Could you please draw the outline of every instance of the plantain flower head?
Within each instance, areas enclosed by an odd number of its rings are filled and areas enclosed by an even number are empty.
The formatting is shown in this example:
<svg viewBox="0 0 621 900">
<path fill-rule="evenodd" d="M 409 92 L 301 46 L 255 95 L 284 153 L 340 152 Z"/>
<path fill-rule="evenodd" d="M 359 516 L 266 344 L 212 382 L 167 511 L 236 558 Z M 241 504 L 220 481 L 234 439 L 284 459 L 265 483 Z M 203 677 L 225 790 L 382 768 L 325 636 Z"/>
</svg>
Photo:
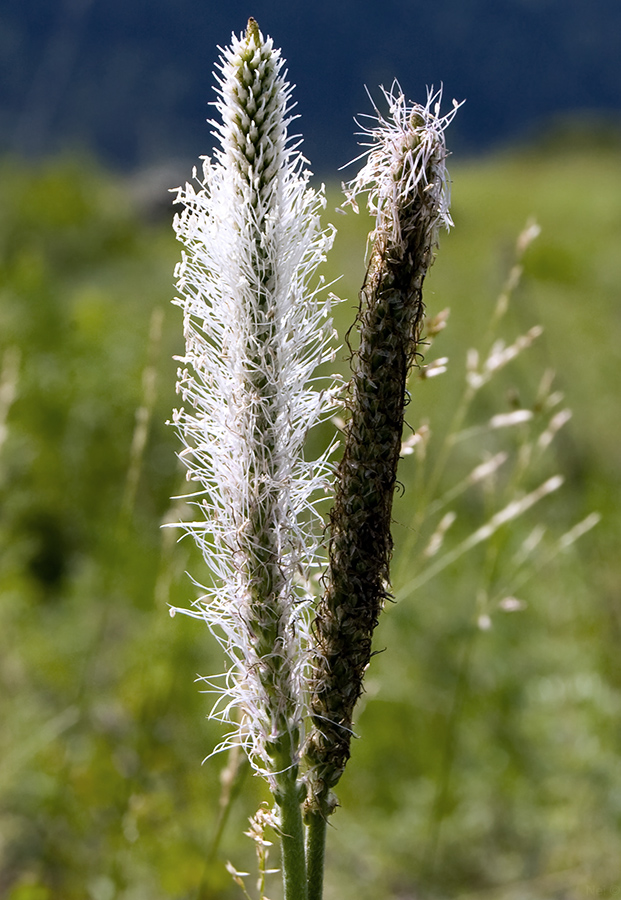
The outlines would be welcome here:
<svg viewBox="0 0 621 900">
<path fill-rule="evenodd" d="M 184 405 L 172 417 L 185 447 L 180 455 L 196 488 L 197 520 L 181 525 L 196 540 L 211 573 L 191 609 L 178 610 L 205 620 L 225 650 L 230 664 L 223 677 L 207 682 L 221 694 L 212 714 L 234 726 L 218 749 L 242 742 L 255 769 L 269 776 L 297 765 L 303 738 L 303 720 L 307 710 L 306 684 L 310 575 L 318 555 L 317 499 L 327 486 L 327 452 L 316 461 L 305 460 L 302 450 L 309 428 L 333 411 L 334 389 L 330 383 L 322 391 L 313 375 L 318 365 L 333 357 L 330 298 L 314 276 L 333 240 L 333 229 L 322 230 L 319 216 L 325 205 L 324 192 L 309 188 L 310 171 L 288 134 L 292 96 L 279 52 L 251 18 L 246 34 L 233 40 L 220 59 L 214 129 L 219 145 L 212 158 L 204 157 L 202 176 L 179 190 L 175 201 L 183 206 L 173 225 L 184 249 L 175 274 L 184 317 L 185 353 L 180 359 L 177 389 Z"/>
<path fill-rule="evenodd" d="M 392 555 L 392 507 L 401 450 L 408 375 L 421 353 L 421 331 L 424 319 L 423 284 L 437 244 L 438 227 L 451 225 L 444 130 L 458 109 L 440 118 L 440 93 L 429 92 L 426 106 L 408 104 L 396 82 L 390 93 L 383 91 L 389 106 L 388 120 L 376 110 L 375 124 L 363 132 L 370 139 L 361 170 L 346 189 L 347 201 L 357 210 L 356 196 L 366 192 L 368 209 L 375 218 L 375 228 L 369 236 L 371 249 L 356 322 L 358 345 L 352 355 L 352 376 L 347 404 L 351 414 L 345 428 L 343 455 L 335 475 L 335 499 L 330 518 L 329 564 L 315 622 L 316 645 L 312 696 L 313 726 L 306 747 L 308 774 L 307 816 L 325 818 L 333 812 L 336 801 L 332 791 L 340 779 L 349 758 L 355 706 L 363 690 L 363 679 L 371 660 L 373 633 L 384 605 L 390 597 L 390 563 Z"/>
</svg>

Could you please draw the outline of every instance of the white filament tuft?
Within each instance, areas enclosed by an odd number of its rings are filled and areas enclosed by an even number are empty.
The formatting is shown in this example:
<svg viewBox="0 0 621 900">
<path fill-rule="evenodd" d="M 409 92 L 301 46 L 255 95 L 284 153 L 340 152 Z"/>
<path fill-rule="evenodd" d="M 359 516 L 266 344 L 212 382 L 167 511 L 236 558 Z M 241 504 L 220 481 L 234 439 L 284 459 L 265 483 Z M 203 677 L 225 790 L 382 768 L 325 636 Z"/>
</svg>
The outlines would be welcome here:
<svg viewBox="0 0 621 900">
<path fill-rule="evenodd" d="M 345 188 L 348 203 L 357 209 L 356 198 L 360 193 L 368 193 L 368 211 L 376 217 L 376 229 L 370 239 L 376 240 L 386 230 L 392 245 L 401 245 L 408 236 L 402 232 L 407 225 L 407 209 L 415 197 L 425 196 L 424 208 L 429 219 L 428 228 L 434 235 L 441 226 L 449 228 L 453 225 L 450 215 L 450 185 L 445 163 L 447 152 L 444 133 L 461 104 L 453 100 L 452 109 L 444 116 L 439 115 L 443 90 L 428 89 L 426 105 L 408 104 L 399 84 L 395 80 L 390 91 L 381 88 L 390 111 L 387 118 L 375 107 L 375 116 L 364 116 L 376 123 L 369 128 L 359 123 L 364 139 L 360 145 L 370 148 L 362 154 L 366 162 L 357 175 Z"/>
</svg>

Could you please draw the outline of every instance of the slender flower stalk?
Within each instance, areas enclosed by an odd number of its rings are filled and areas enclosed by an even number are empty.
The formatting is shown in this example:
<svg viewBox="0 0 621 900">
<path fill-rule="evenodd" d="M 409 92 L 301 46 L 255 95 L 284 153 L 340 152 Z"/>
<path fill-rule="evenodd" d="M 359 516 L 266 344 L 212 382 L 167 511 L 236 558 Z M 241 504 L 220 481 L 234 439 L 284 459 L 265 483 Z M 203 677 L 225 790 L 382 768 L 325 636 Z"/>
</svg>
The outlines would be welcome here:
<svg viewBox="0 0 621 900">
<path fill-rule="evenodd" d="M 337 470 L 335 503 L 331 514 L 328 583 L 315 620 L 316 648 L 312 705 L 314 726 L 306 748 L 310 769 L 306 815 L 310 828 L 309 844 L 318 855 L 327 818 L 337 803 L 332 791 L 341 776 L 350 754 L 354 707 L 362 691 L 363 676 L 371 658 L 372 634 L 389 593 L 389 567 L 392 550 L 391 511 L 401 442 L 408 373 L 420 352 L 420 335 L 424 312 L 422 290 L 424 278 L 433 260 L 439 226 L 451 226 L 444 131 L 457 110 L 456 102 L 448 116 L 439 116 L 441 93 L 429 93 L 426 105 L 409 106 L 396 82 L 391 92 L 384 92 L 390 108 L 388 120 L 378 112 L 374 126 L 364 131 L 370 142 L 365 164 L 345 191 L 354 209 L 359 192 L 368 192 L 368 206 L 375 219 L 370 258 L 361 294 L 357 321 L 360 343 L 352 358 L 353 375 L 343 458 Z M 308 894 L 314 900 L 322 896 L 318 886 Z"/>
<path fill-rule="evenodd" d="M 325 197 L 309 188 L 310 171 L 289 137 L 291 95 L 280 54 L 250 18 L 246 34 L 222 53 L 216 107 L 221 119 L 213 124 L 220 144 L 212 160 L 205 157 L 198 191 L 189 184 L 178 190 L 177 201 L 185 206 L 175 220 L 175 231 L 186 247 L 176 271 L 184 318 L 186 349 L 178 375 L 178 390 L 185 404 L 173 417 L 185 447 L 181 455 L 198 490 L 193 499 L 203 517 L 182 526 L 198 543 L 213 577 L 188 614 L 205 620 L 229 656 L 230 667 L 221 680 L 208 682 L 221 695 L 214 714 L 234 727 L 219 749 L 242 743 L 255 770 L 267 777 L 279 807 L 286 900 L 306 897 L 299 763 L 308 708 L 309 576 L 317 557 L 316 495 L 326 485 L 327 453 L 314 463 L 305 460 L 301 451 L 309 428 L 332 410 L 333 389 L 320 390 L 312 382 L 315 367 L 333 356 L 330 300 L 308 286 L 333 239 L 332 230 L 322 231 L 319 220 Z"/>
</svg>

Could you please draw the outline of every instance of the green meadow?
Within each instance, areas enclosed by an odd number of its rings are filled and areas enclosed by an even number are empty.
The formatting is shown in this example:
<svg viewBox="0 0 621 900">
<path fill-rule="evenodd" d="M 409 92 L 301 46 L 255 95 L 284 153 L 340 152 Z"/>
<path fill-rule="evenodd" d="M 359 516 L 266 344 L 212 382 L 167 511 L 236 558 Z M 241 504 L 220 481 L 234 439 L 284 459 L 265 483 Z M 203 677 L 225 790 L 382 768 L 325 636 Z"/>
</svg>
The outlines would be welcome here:
<svg viewBox="0 0 621 900">
<path fill-rule="evenodd" d="M 425 436 L 402 461 L 394 513 L 393 602 L 380 621 L 349 767 L 338 789 L 341 805 L 329 827 L 326 899 L 376 900 L 582 898 L 620 894 L 621 762 L 621 554 L 619 389 L 621 370 L 621 179 L 618 145 L 560 142 L 452 166 L 454 230 L 441 236 L 437 259 L 426 282 L 425 299 L 430 319 L 450 307 L 447 326 L 428 347 L 423 364 L 448 356 L 447 372 L 426 380 L 412 373 L 407 435 Z M 222 653 L 203 625 L 167 610 L 192 601 L 205 568 L 192 545 L 161 524 L 194 514 L 180 495 L 190 490 L 175 456 L 180 446 L 167 421 L 176 402 L 174 355 L 183 351 L 181 313 L 170 302 L 178 252 L 168 213 L 136 203 L 136 183 L 101 171 L 85 158 L 34 165 L 6 158 L 0 165 L 0 894 L 6 900 L 221 900 L 242 896 L 224 865 L 255 873 L 254 849 L 242 832 L 266 794 L 261 782 L 225 755 L 204 761 L 224 734 L 207 715 L 213 700 L 197 677 L 223 671 Z M 343 348 L 363 277 L 367 218 L 334 211 L 343 198 L 331 188 L 326 216 L 340 230 L 324 276 L 341 299 L 334 316 Z M 544 330 L 462 407 L 469 351 L 478 348 L 480 369 L 497 339 L 509 346 L 539 324 Z M 515 261 L 516 239 L 533 218 L 542 230 L 525 252 L 502 318 L 497 305 Z M 494 475 L 476 483 L 471 471 L 503 453 Z M 569 407 L 574 413 L 547 445 L 552 415 Z M 572 529 L 594 512 L 602 519 L 580 538 Z M 559 473 L 565 483 L 541 498 L 536 490 Z M 493 427 L 491 419 L 521 411 L 514 425 Z M 314 449 L 331 438 L 327 423 L 310 440 Z M 498 515 L 532 496 L 519 515 Z M 279 897 L 280 881 L 275 875 L 266 894 Z M 487 539 L 471 538 L 494 521 Z M 347 371 L 344 348 L 334 366 Z"/>
</svg>

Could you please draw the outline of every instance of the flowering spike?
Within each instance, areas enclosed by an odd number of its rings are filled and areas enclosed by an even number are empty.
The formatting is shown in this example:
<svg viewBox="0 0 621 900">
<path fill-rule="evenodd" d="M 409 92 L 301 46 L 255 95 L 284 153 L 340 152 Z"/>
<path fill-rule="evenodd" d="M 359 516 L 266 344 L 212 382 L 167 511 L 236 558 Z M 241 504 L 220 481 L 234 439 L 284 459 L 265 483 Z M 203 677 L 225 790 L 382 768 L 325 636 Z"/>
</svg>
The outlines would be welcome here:
<svg viewBox="0 0 621 900">
<path fill-rule="evenodd" d="M 308 574 L 317 556 L 315 493 L 326 485 L 327 453 L 313 463 L 302 458 L 302 447 L 309 428 L 332 411 L 333 391 L 308 387 L 315 368 L 331 356 L 330 301 L 308 286 L 333 239 L 332 229 L 321 231 L 320 214 L 326 199 L 308 187 L 310 172 L 288 137 L 291 89 L 286 80 L 280 54 L 251 18 L 244 38 L 234 37 L 220 59 L 216 107 L 220 119 L 213 123 L 219 143 L 213 159 L 205 158 L 199 187 L 179 188 L 176 201 L 185 207 L 175 218 L 176 237 L 186 245 L 175 273 L 184 317 L 186 349 L 180 360 L 177 389 L 185 405 L 174 413 L 174 421 L 185 447 L 181 454 L 191 480 L 199 485 L 193 501 L 205 518 L 181 525 L 200 547 L 213 578 L 188 614 L 205 620 L 229 656 L 230 667 L 217 686 L 222 695 L 212 714 L 234 726 L 220 748 L 243 743 L 255 769 L 265 774 L 276 792 L 280 773 L 297 771 L 307 702 L 304 677 L 308 659 Z"/>
<path fill-rule="evenodd" d="M 316 651 L 312 705 L 314 726 L 308 742 L 309 788 L 306 811 L 313 830 L 319 832 L 336 802 L 331 792 L 349 759 L 354 707 L 362 691 L 362 679 L 370 661 L 372 634 L 389 593 L 389 567 L 392 550 L 391 513 L 402 435 L 407 375 L 418 354 L 424 309 L 422 297 L 423 280 L 432 261 L 439 225 L 451 226 L 444 132 L 458 106 L 442 119 L 439 114 L 440 92 L 429 91 L 426 106 L 409 106 L 396 82 L 390 93 L 384 92 L 391 112 L 388 121 L 377 112 L 377 125 L 364 131 L 371 140 L 366 162 L 345 193 L 355 210 L 358 193 L 367 192 L 369 210 L 375 217 L 372 251 L 361 293 L 357 324 L 361 343 L 352 360 L 353 374 L 343 457 L 337 472 L 335 503 L 331 512 L 330 559 L 326 590 L 315 621 Z"/>
</svg>

